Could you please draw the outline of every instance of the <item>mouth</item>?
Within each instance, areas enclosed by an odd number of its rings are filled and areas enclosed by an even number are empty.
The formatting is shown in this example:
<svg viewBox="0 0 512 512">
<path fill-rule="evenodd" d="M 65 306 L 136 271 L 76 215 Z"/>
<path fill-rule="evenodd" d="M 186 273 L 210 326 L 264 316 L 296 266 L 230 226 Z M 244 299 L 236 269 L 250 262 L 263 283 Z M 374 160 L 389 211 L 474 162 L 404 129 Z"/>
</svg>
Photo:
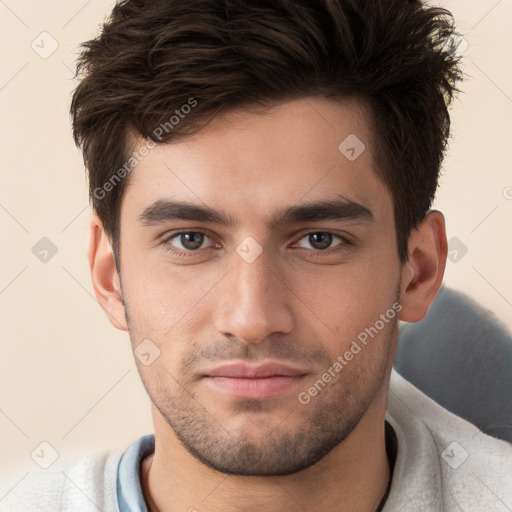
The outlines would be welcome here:
<svg viewBox="0 0 512 512">
<path fill-rule="evenodd" d="M 203 377 L 205 382 L 211 389 L 234 398 L 247 399 L 267 399 L 289 392 L 302 383 L 304 377 L 309 373 L 304 370 L 296 367 L 273 362 L 254 366 L 236 363 L 221 366 L 207 372 Z"/>
</svg>

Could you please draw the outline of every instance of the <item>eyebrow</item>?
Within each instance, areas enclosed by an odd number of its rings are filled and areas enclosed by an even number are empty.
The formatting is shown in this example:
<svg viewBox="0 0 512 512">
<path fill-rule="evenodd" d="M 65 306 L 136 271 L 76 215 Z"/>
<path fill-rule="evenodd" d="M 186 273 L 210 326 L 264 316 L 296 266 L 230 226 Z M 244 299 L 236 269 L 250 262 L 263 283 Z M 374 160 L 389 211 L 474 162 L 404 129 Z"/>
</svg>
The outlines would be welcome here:
<svg viewBox="0 0 512 512">
<path fill-rule="evenodd" d="M 312 222 L 327 220 L 361 220 L 374 222 L 375 218 L 370 209 L 365 206 L 339 195 L 335 200 L 323 200 L 287 207 L 277 211 L 267 224 L 272 228 L 285 224 Z M 236 223 L 235 218 L 221 210 L 214 209 L 209 206 L 167 199 L 160 199 L 144 209 L 137 219 L 145 226 L 155 226 L 173 220 L 181 220 L 212 223 L 233 227 Z"/>
</svg>

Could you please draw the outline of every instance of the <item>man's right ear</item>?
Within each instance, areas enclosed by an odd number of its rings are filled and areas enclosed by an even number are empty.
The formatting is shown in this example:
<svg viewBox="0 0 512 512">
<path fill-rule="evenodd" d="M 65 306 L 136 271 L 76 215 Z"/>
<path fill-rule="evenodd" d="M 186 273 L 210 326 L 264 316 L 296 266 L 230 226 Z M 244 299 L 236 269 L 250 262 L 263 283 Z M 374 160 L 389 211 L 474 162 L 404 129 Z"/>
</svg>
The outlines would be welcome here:
<svg viewBox="0 0 512 512">
<path fill-rule="evenodd" d="M 112 247 L 104 229 L 103 224 L 99 218 L 94 214 L 90 221 L 88 245 L 88 258 L 92 282 L 95 294 L 100 305 L 107 315 L 113 326 L 121 330 L 128 331 L 124 302 L 122 296 L 120 281 L 116 266 Z"/>
</svg>

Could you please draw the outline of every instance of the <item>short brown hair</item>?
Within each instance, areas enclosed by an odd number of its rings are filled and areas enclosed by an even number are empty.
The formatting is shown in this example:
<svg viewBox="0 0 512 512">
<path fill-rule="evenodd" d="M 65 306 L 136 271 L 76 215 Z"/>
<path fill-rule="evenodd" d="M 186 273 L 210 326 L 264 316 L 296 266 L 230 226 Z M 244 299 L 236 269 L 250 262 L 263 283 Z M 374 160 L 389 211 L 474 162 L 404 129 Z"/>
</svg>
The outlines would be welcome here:
<svg viewBox="0 0 512 512">
<path fill-rule="evenodd" d="M 90 200 L 113 244 L 119 269 L 119 206 L 131 164 L 129 134 L 134 133 L 150 142 L 166 143 L 185 136 L 219 112 L 252 104 L 266 104 L 308 95 L 360 98 L 369 109 L 376 141 L 374 152 L 378 174 L 392 192 L 399 256 L 402 262 L 407 259 L 407 243 L 411 232 L 426 215 L 434 198 L 441 164 L 449 135 L 450 121 L 448 109 L 462 75 L 453 43 L 456 35 L 452 16 L 447 10 L 426 6 L 419 0 L 125 0 L 116 5 L 97 38 L 86 42 L 77 63 L 77 76 L 82 78 L 73 95 L 71 111 L 75 141 L 82 149 L 89 178 Z"/>
</svg>

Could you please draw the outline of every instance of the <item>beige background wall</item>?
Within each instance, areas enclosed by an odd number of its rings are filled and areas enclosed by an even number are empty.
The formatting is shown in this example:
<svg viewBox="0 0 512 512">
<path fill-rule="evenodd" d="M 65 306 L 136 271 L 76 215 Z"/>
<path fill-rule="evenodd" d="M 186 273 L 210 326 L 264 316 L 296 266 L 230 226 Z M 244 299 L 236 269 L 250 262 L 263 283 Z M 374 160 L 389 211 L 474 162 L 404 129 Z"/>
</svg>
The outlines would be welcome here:
<svg viewBox="0 0 512 512">
<path fill-rule="evenodd" d="M 138 377 L 126 334 L 112 328 L 93 296 L 85 255 L 86 231 L 89 215 L 86 183 L 80 154 L 71 140 L 68 114 L 73 64 L 78 43 L 94 36 L 98 25 L 114 5 L 104 0 L 73 0 L 46 2 L 31 0 L 0 0 L 0 35 L 1 39 L 0 96 L 1 129 L 0 218 L 2 245 L 0 276 L 0 476 L 11 466 L 18 465 L 16 476 L 0 480 L 0 500 L 27 472 L 42 471 L 29 456 L 45 440 L 64 456 L 102 448 L 124 448 L 137 437 L 151 431 L 149 403 Z M 469 45 L 465 53 L 468 80 L 453 112 L 453 136 L 436 205 L 446 214 L 449 238 L 456 237 L 468 250 L 454 262 L 448 261 L 446 283 L 470 293 L 512 328 L 512 69 L 510 58 L 512 51 L 512 0 L 486 1 L 451 0 L 440 3 L 453 11 Z M 45 264 L 33 254 L 32 247 L 46 236 L 58 250 Z M 42 448 L 47 460 L 52 450 Z M 58 47 L 52 55 L 46 56 L 56 43 Z"/>
</svg>

